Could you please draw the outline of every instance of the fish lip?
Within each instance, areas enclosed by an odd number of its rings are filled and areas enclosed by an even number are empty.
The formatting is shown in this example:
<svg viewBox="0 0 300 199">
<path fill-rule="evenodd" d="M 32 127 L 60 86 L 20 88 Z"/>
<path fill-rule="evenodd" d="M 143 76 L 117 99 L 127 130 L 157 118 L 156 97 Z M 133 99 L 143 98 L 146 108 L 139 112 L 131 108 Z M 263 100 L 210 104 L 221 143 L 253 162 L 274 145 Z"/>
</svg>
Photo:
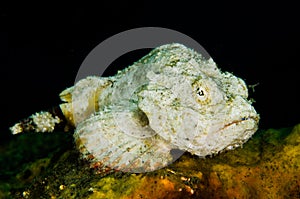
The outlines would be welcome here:
<svg viewBox="0 0 300 199">
<path fill-rule="evenodd" d="M 253 115 L 245 117 L 241 117 L 241 119 L 237 120 L 235 120 L 227 124 L 219 130 L 221 131 L 225 131 L 228 128 L 233 125 L 239 124 L 245 122 L 249 122 L 249 120 L 253 120 L 254 122 L 254 123 L 251 127 L 244 129 L 243 134 L 247 136 L 240 137 L 236 139 L 236 140 L 225 147 L 221 150 L 219 152 L 221 153 L 228 150 L 232 150 L 243 145 L 251 136 L 255 132 L 257 131 L 258 127 L 258 123 L 260 118 L 258 114 L 254 115 Z M 250 132 L 250 134 L 249 134 L 245 132 Z"/>
<path fill-rule="evenodd" d="M 256 116 L 251 115 L 249 116 L 244 116 L 239 119 L 233 120 L 232 122 L 225 124 L 221 129 L 220 127 L 219 131 L 222 131 L 227 128 L 233 125 L 235 125 L 239 124 L 243 122 L 246 122 L 250 120 L 256 121 L 255 122 L 257 125 L 259 121 L 259 115 L 254 115 Z M 255 127 L 251 128 L 254 129 L 255 129 Z M 245 129 L 248 130 L 252 130 L 250 129 Z"/>
</svg>

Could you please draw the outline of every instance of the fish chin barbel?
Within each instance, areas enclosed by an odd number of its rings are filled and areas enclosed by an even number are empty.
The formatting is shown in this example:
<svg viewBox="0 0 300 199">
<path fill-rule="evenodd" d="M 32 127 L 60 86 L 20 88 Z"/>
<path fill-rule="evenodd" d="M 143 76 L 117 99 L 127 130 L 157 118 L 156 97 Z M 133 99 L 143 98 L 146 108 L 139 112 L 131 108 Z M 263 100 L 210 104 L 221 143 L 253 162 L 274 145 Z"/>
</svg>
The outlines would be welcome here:
<svg viewBox="0 0 300 199">
<path fill-rule="evenodd" d="M 228 72 L 221 72 L 212 59 L 207 60 L 198 53 L 180 44 L 167 44 L 154 49 L 149 54 L 112 77 L 86 77 L 73 86 L 63 91 L 60 96 L 65 103 L 61 104 L 59 108 L 46 112 L 36 113 L 27 119 L 13 126 L 11 130 L 13 134 L 29 131 L 44 132 L 51 132 L 58 127 L 71 126 L 75 127 L 74 137 L 78 147 L 84 158 L 93 157 L 91 162 L 115 169 L 132 172 L 151 171 L 165 166 L 177 159 L 183 153 L 172 154 L 172 150 L 187 151 L 201 157 L 216 154 L 225 150 L 230 150 L 243 144 L 254 134 L 258 127 L 259 116 L 248 99 L 248 90 L 244 81 Z"/>
</svg>

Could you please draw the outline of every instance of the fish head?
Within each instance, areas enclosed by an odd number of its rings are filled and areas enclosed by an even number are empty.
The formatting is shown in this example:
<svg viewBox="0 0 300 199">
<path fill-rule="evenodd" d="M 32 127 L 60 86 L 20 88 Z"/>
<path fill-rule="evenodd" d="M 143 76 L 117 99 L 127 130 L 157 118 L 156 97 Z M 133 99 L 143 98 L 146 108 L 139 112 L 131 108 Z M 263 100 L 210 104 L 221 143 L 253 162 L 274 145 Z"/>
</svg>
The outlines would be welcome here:
<svg viewBox="0 0 300 199">
<path fill-rule="evenodd" d="M 149 121 L 149 126 L 164 139 L 173 144 L 173 148 L 183 150 L 199 156 L 205 156 L 219 153 L 220 151 L 229 150 L 240 146 L 248 140 L 258 129 L 259 116 L 252 105 L 252 102 L 248 98 L 248 90 L 245 82 L 241 79 L 228 72 L 223 72 L 218 69 L 212 59 L 204 61 L 200 59 L 195 59 L 181 64 L 179 60 L 176 65 L 161 67 L 154 67 L 155 71 L 150 70 L 147 74 L 150 83 L 138 92 L 138 106 L 145 114 Z"/>
</svg>

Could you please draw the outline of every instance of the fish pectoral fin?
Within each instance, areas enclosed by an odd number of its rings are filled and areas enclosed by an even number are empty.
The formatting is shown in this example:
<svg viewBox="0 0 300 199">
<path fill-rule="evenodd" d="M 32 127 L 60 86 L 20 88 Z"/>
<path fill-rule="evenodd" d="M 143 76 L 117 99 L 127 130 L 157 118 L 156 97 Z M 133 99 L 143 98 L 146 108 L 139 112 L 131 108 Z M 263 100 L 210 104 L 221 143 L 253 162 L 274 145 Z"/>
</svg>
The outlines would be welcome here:
<svg viewBox="0 0 300 199">
<path fill-rule="evenodd" d="M 116 111 L 114 114 L 114 118 L 115 122 L 119 129 L 125 133 L 125 134 L 138 138 L 147 138 L 152 137 L 157 134 L 156 133 L 149 125 L 149 121 L 147 115 L 140 109 L 135 105 L 135 107 L 131 107 L 123 110 L 121 111 Z"/>
<path fill-rule="evenodd" d="M 93 157 L 92 161 L 101 163 L 101 165 L 114 169 L 126 172 L 131 172 L 138 173 L 151 171 L 162 168 L 175 160 L 172 152 L 171 154 L 172 145 L 157 135 L 150 137 L 152 132 L 142 131 L 133 132 L 136 130 L 136 126 L 132 125 L 131 120 L 131 114 L 125 114 L 122 116 L 126 116 L 128 121 L 124 121 L 118 117 L 115 118 L 115 113 L 120 111 L 118 110 L 107 110 L 107 111 L 90 117 L 78 125 L 74 135 L 77 146 L 81 151 L 85 158 L 89 158 L 89 153 Z M 144 132 L 145 136 L 140 134 Z"/>
</svg>

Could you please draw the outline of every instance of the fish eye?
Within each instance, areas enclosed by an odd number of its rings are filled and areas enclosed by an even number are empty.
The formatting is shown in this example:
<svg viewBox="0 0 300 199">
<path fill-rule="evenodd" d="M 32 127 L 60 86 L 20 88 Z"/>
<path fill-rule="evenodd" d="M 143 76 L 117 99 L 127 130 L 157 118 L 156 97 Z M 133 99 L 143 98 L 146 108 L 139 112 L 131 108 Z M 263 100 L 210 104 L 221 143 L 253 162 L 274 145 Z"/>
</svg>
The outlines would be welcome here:
<svg viewBox="0 0 300 199">
<path fill-rule="evenodd" d="M 198 86 L 193 89 L 195 89 L 194 92 L 195 97 L 197 101 L 201 104 L 205 104 L 209 103 L 210 99 L 209 101 L 209 95 L 208 91 L 206 87 Z"/>
<path fill-rule="evenodd" d="M 205 96 L 204 89 L 198 87 L 196 90 L 198 95 L 201 97 Z"/>
<path fill-rule="evenodd" d="M 206 101 L 207 97 L 207 92 L 205 88 L 203 87 L 196 87 L 196 91 L 197 99 L 203 102 Z"/>
<path fill-rule="evenodd" d="M 210 102 L 210 98 L 208 90 L 208 87 L 207 86 L 202 84 L 199 82 L 194 82 L 192 86 L 193 86 L 193 90 L 196 101 L 201 104 L 206 104 Z"/>
</svg>

